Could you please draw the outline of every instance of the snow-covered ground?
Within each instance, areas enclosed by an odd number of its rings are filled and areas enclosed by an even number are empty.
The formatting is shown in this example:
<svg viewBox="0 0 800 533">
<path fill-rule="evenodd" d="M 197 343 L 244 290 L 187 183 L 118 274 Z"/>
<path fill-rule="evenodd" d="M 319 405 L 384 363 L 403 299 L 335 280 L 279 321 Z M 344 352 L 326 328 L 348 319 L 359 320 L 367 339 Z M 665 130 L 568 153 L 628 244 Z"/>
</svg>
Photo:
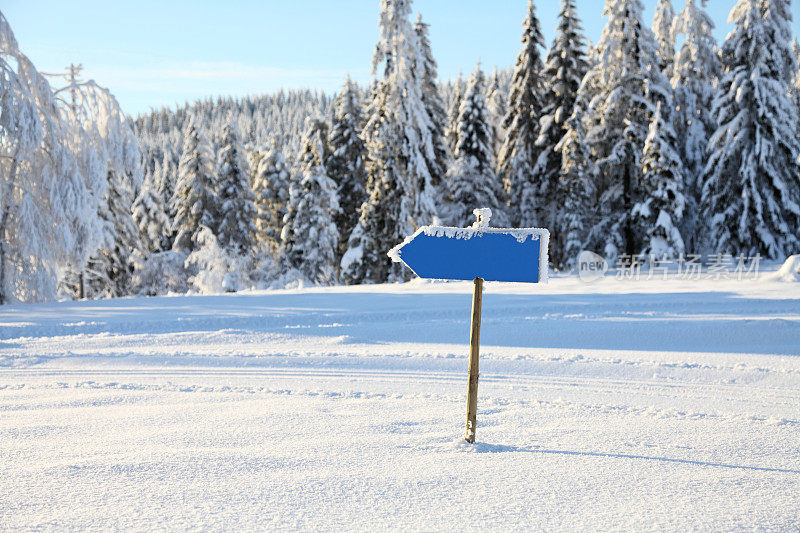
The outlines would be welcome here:
<svg viewBox="0 0 800 533">
<path fill-rule="evenodd" d="M 800 284 L 775 281 L 621 281 L 610 279 L 587 285 L 574 277 L 556 277 L 548 286 L 485 284 L 477 445 L 461 442 L 465 420 L 466 364 L 471 283 L 413 283 L 401 285 L 11 306 L 0 307 L 0 528 L 147 528 L 368 530 L 372 529 L 725 530 L 797 530 L 800 519 Z"/>
</svg>

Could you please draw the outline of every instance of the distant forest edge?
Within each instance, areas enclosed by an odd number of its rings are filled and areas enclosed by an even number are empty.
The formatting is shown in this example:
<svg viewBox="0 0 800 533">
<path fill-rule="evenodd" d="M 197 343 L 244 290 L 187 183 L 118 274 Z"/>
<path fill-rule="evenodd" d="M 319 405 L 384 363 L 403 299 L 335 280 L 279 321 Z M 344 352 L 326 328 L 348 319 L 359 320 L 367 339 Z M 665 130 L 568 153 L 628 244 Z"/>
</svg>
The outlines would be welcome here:
<svg viewBox="0 0 800 533">
<path fill-rule="evenodd" d="M 459 226 L 471 224 L 474 207 L 491 207 L 493 225 L 547 227 L 551 232 L 551 266 L 570 269 L 582 249 L 597 251 L 610 262 L 675 260 L 685 255 L 725 254 L 779 259 L 800 252 L 800 49 L 791 31 L 790 0 L 738 0 L 730 15 L 735 27 L 720 46 L 713 37 L 714 24 L 700 0 L 688 0 L 677 14 L 669 0 L 658 0 L 651 30 L 644 22 L 641 0 L 606 0 L 603 12 L 608 21 L 597 44 L 589 48 L 572 0 L 563 0 L 553 41 L 547 50 L 532 0 L 522 27 L 521 50 L 512 69 L 484 73 L 479 63 L 469 76 L 441 82 L 423 18 L 412 21 L 411 0 L 381 0 L 380 35 L 373 58 L 374 79 L 367 88 L 346 80 L 335 98 L 308 89 L 258 97 L 210 99 L 126 119 L 109 91 L 74 78 L 54 89 L 18 49 L 11 30 L 0 12 L 0 167 L 3 185 L 0 224 L 0 301 L 16 301 L 222 291 L 315 284 L 395 282 L 410 276 L 385 253 L 421 225 L 437 223 Z"/>
</svg>

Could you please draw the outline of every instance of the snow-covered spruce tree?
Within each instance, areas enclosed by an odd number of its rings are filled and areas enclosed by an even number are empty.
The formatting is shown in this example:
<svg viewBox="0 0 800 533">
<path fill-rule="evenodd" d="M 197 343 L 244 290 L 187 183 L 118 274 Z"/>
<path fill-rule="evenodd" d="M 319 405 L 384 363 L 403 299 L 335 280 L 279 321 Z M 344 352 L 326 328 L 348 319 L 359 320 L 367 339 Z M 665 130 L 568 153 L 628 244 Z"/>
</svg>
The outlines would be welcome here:
<svg viewBox="0 0 800 533">
<path fill-rule="evenodd" d="M 152 163 L 152 168 L 144 170 L 144 176 L 140 192 L 146 188 L 152 189 L 156 195 L 160 196 L 164 212 L 167 213 L 167 206 L 171 197 L 166 197 L 160 193 L 163 179 L 164 181 L 164 174 L 162 170 L 162 165 L 165 158 L 159 159 L 161 160 L 155 159 Z"/>
<path fill-rule="evenodd" d="M 797 108 L 800 110 L 800 68 L 795 70 L 795 76 L 793 77 L 792 84 L 791 94 Z M 800 44 L 795 36 L 792 41 L 792 52 L 799 67 L 800 65 Z"/>
<path fill-rule="evenodd" d="M 770 258 L 780 258 L 798 251 L 798 233 L 800 217 L 800 189 L 798 159 L 800 148 L 798 141 L 798 113 L 789 96 L 790 44 L 781 28 L 778 10 L 768 12 L 765 21 L 760 0 L 740 0 L 732 10 L 730 18 L 736 25 L 721 48 L 724 70 L 713 105 L 713 112 L 720 126 L 709 141 L 702 200 L 704 216 L 711 220 L 711 243 L 714 252 L 751 255 L 759 253 Z"/>
<path fill-rule="evenodd" d="M 798 77 L 798 59 L 795 41 L 791 26 L 792 21 L 791 0 L 762 0 L 761 9 L 769 30 L 774 34 L 774 38 L 782 44 L 771 49 L 771 57 L 769 61 L 775 71 L 780 73 L 781 80 L 789 89 L 790 96 L 794 91 L 794 86 Z"/>
<path fill-rule="evenodd" d="M 793 39 L 793 33 L 791 27 L 792 18 L 791 7 L 791 0 L 761 0 L 760 3 L 762 14 L 767 22 L 767 26 L 771 32 L 775 32 L 775 38 L 781 41 L 782 45 L 770 50 L 772 53 L 772 59 L 784 72 L 784 83 L 790 83 L 794 73 L 794 67 L 792 66 L 795 62 L 791 47 L 791 42 Z"/>
<path fill-rule="evenodd" d="M 134 263 L 134 255 L 140 252 L 142 248 L 139 228 L 133 218 L 132 212 L 133 196 L 133 188 L 128 177 L 113 170 L 109 170 L 109 184 L 105 202 L 99 212 L 103 227 L 103 237 L 100 247 L 89 259 L 84 273 L 85 287 L 85 297 L 94 299 L 118 297 L 127 295 L 131 292 Z"/>
<path fill-rule="evenodd" d="M 436 214 L 435 202 L 434 169 L 430 167 L 430 162 L 435 160 L 436 149 L 432 133 L 434 129 L 425 105 L 423 67 L 425 63 L 416 33 L 409 19 L 412 0 L 382 0 L 379 26 L 381 34 L 373 59 L 373 68 L 376 73 L 383 64 L 383 79 L 378 88 L 387 98 L 387 105 L 383 108 L 390 113 L 385 119 L 394 124 L 398 132 L 394 146 L 406 192 L 411 199 L 411 214 L 414 227 L 431 223 Z M 376 117 L 370 115 L 365 130 L 368 148 Z"/>
<path fill-rule="evenodd" d="M 484 75 L 478 64 L 472 74 L 462 100 L 458 125 L 459 136 L 455 152 L 455 158 L 449 170 L 447 179 L 448 191 L 447 203 L 448 211 L 447 221 L 452 225 L 460 227 L 469 225 L 473 220 L 473 210 L 477 207 L 488 207 L 492 209 L 494 224 L 503 228 L 507 223 L 502 206 L 502 186 L 495 173 L 492 149 L 492 130 L 484 92 Z"/>
<path fill-rule="evenodd" d="M 166 174 L 164 166 L 169 165 L 166 154 L 161 161 L 155 160 L 152 172 L 147 173 L 137 197 L 134 202 L 132 209 L 134 219 L 139 227 L 141 243 L 145 254 L 157 253 L 171 249 L 172 224 L 169 212 L 169 197 L 164 194 L 165 190 Z"/>
<path fill-rule="evenodd" d="M 367 237 L 364 231 L 364 227 L 359 220 L 347 238 L 344 254 L 342 256 L 339 267 L 340 274 L 339 279 L 342 284 L 349 285 L 357 284 L 370 281 L 371 277 L 370 265 L 364 259 L 364 246 L 373 244 L 367 242 Z M 366 201 L 361 212 L 367 211 L 369 208 Z"/>
<path fill-rule="evenodd" d="M 216 180 L 213 167 L 213 158 L 210 145 L 197 124 L 198 119 L 193 116 L 189 121 L 184 134 L 183 150 L 178 169 L 178 178 L 171 203 L 174 214 L 173 229 L 176 235 L 172 249 L 189 254 L 194 249 L 197 235 L 202 227 L 217 228 L 219 215 Z"/>
<path fill-rule="evenodd" d="M 178 162 L 179 158 L 173 154 L 170 149 L 169 153 L 165 152 L 163 156 L 160 168 L 162 173 L 154 175 L 154 182 L 162 199 L 164 207 L 164 211 L 170 221 L 170 224 L 166 232 L 166 241 L 164 249 L 172 249 L 173 243 L 176 235 L 172 223 L 175 217 L 174 207 L 172 201 L 177 180 L 178 170 Z"/>
<path fill-rule="evenodd" d="M 505 139 L 505 131 L 502 125 L 504 119 L 507 111 L 507 96 L 508 90 L 495 67 L 486 91 L 487 107 L 493 132 L 494 143 L 493 148 L 493 153 L 496 160 L 499 154 Z"/>
<path fill-rule="evenodd" d="M 418 51 L 418 56 L 422 63 L 415 66 L 422 83 L 422 101 L 429 118 L 431 127 L 430 136 L 433 149 L 433 157 L 426 162 L 431 174 L 431 184 L 435 187 L 439 187 L 447 170 L 451 152 L 446 144 L 447 114 L 442 97 L 439 91 L 437 67 L 431 48 L 429 34 L 429 25 L 423 22 L 420 13 L 413 28 L 417 37 Z"/>
<path fill-rule="evenodd" d="M 552 261 L 557 268 L 573 267 L 586 242 L 589 229 L 595 220 L 590 215 L 595 212 L 593 175 L 594 169 L 586 143 L 583 122 L 585 111 L 582 101 L 576 101 L 572 115 L 567 121 L 567 131 L 555 149 L 562 155 L 560 194 L 563 199 L 563 208 L 558 213 L 558 217 L 554 225 L 555 233 L 560 236 L 561 244 L 551 248 Z"/>
<path fill-rule="evenodd" d="M 219 135 L 226 124 L 235 122 L 244 145 L 251 144 L 257 148 L 267 147 L 270 136 L 274 136 L 280 146 L 293 153 L 300 152 L 305 117 L 313 115 L 330 116 L 332 109 L 332 98 L 324 93 L 310 90 L 296 91 L 280 91 L 275 94 L 249 97 L 203 100 L 174 109 L 161 109 L 139 116 L 135 122 L 137 136 L 141 144 L 143 152 L 147 154 L 146 164 L 149 171 L 154 165 L 149 161 L 160 160 L 168 155 L 172 160 L 170 185 L 175 185 L 179 160 L 182 150 L 183 134 L 190 117 L 197 113 L 199 117 L 198 126 L 208 139 Z M 168 194 L 167 202 L 173 195 Z"/>
<path fill-rule="evenodd" d="M 651 66 L 659 64 L 653 33 L 642 24 L 642 4 L 640 0 L 607 0 L 604 13 L 609 19 L 597 45 L 597 62 L 586 75 L 579 91 L 578 99 L 588 104 L 584 118 L 585 140 L 591 158 L 596 166 L 595 172 L 599 217 L 589 235 L 589 245 L 602 249 L 612 264 L 620 253 L 632 255 L 640 253 L 647 230 L 633 216 L 633 208 L 647 193 L 642 188 L 642 153 L 652 117 L 659 101 L 671 104 L 670 86 L 660 70 Z"/>
<path fill-rule="evenodd" d="M 361 135 L 362 109 L 358 90 L 348 76 L 340 94 L 337 98 L 329 140 L 331 153 L 326 164 L 327 173 L 336 184 L 340 207 L 340 211 L 335 218 L 338 230 L 341 237 L 337 256 L 340 260 L 347 248 L 347 238 L 358 222 L 361 206 L 366 199 L 366 173 L 365 166 L 366 149 Z"/>
<path fill-rule="evenodd" d="M 643 158 L 643 185 L 646 195 L 634 208 L 634 215 L 641 218 L 647 232 L 643 254 L 653 256 L 658 259 L 666 258 L 674 259 L 685 252 L 684 240 L 679 229 L 685 206 L 683 191 L 684 171 L 682 162 L 675 149 L 676 141 L 669 110 L 659 103 L 645 142 Z"/>
<path fill-rule="evenodd" d="M 255 202 L 257 210 L 256 224 L 258 241 L 262 249 L 276 256 L 280 245 L 280 236 L 289 196 L 290 174 L 283 154 L 274 137 L 270 137 L 268 141 L 268 149 L 256 157 L 251 167 L 252 177 L 252 186 L 256 198 Z"/>
<path fill-rule="evenodd" d="M 229 255 L 240 256 L 251 255 L 254 250 L 256 229 L 255 222 L 257 210 L 254 201 L 255 197 L 250 184 L 249 168 L 235 126 L 227 125 L 223 131 L 222 146 L 219 153 L 217 165 L 217 201 L 220 209 L 219 224 L 215 229 L 218 243 Z"/>
<path fill-rule="evenodd" d="M 541 150 L 534 171 L 538 181 L 538 195 L 539 201 L 536 207 L 536 219 L 541 226 L 551 230 L 551 258 L 556 265 L 562 261 L 563 241 L 557 222 L 560 212 L 564 207 L 564 191 L 561 186 L 562 153 L 557 149 L 568 130 L 568 120 L 573 113 L 579 87 L 588 69 L 585 52 L 585 40 L 576 11 L 575 0 L 562 0 L 560 14 L 555 37 L 548 54 L 543 75 L 546 88 L 543 100 L 543 108 L 537 147 Z"/>
<path fill-rule="evenodd" d="M 528 0 L 528 14 L 523 24 L 522 49 L 515 64 L 508 103 L 507 113 L 503 123 L 506 134 L 506 138 L 499 155 L 498 170 L 502 178 L 509 207 L 510 222 L 514 225 L 532 226 L 537 224 L 535 209 L 537 204 L 537 185 L 533 171 L 539 151 L 536 146 L 539 130 L 538 122 L 541 116 L 543 87 L 542 78 L 543 65 L 540 52 L 544 45 L 539 20 L 536 16 L 533 0 Z"/>
<path fill-rule="evenodd" d="M 267 146 L 275 146 L 275 137 L 268 137 L 263 145 L 257 148 L 252 144 L 247 147 L 247 160 L 250 171 L 250 181 L 256 212 L 254 219 L 255 231 L 254 247 L 252 250 L 250 270 L 247 277 L 251 286 L 255 288 L 267 288 L 279 275 L 278 263 L 276 259 L 280 246 L 280 232 L 282 228 L 282 220 L 283 212 L 273 213 L 269 211 L 270 199 L 273 192 L 271 181 L 275 167 L 270 163 L 270 159 L 277 153 Z M 279 187 L 283 192 L 284 198 L 277 207 L 281 212 L 285 209 L 289 183 L 288 171 Z M 274 215 L 274 227 L 269 223 Z"/>
<path fill-rule="evenodd" d="M 151 174 L 144 182 L 140 192 L 133 205 L 133 216 L 139 229 L 142 245 L 146 253 L 157 253 L 166 249 L 167 242 L 170 229 L 170 222 L 167 216 L 161 195 L 153 182 L 157 174 Z M 160 174 L 161 165 L 157 163 L 158 174 Z"/>
<path fill-rule="evenodd" d="M 720 65 L 716 41 L 713 35 L 714 23 L 705 10 L 698 6 L 696 0 L 686 0 L 686 5 L 673 23 L 673 33 L 677 36 L 683 36 L 684 40 L 675 58 L 672 81 L 674 102 L 673 114 L 676 137 L 678 141 L 677 148 L 685 169 L 684 191 L 686 202 L 686 207 L 681 228 L 687 251 L 694 253 L 701 251 L 701 242 L 706 232 L 705 224 L 699 209 L 702 187 L 702 177 L 706 159 L 706 150 L 709 138 L 717 128 L 716 120 L 712 113 L 712 102 L 720 70 Z"/>
<path fill-rule="evenodd" d="M 435 156 L 431 121 L 424 105 L 421 73 L 416 71 L 417 66 L 422 64 L 416 35 L 409 21 L 410 0 L 381 0 L 380 37 L 373 60 L 373 71 L 383 70 L 374 92 L 374 98 L 368 109 L 368 119 L 363 134 L 367 148 L 368 200 L 360 216 L 364 238 L 360 244 L 349 243 L 348 248 L 362 246 L 361 260 L 369 263 L 363 266 L 349 265 L 369 276 L 369 281 L 380 282 L 405 279 L 407 275 L 398 264 L 391 262 L 386 253 L 391 243 L 398 243 L 418 226 L 431 223 L 435 215 L 434 192 L 431 169 L 427 165 Z"/>
<path fill-rule="evenodd" d="M 151 254 L 146 257 L 140 255 L 134 256 L 133 293 L 142 296 L 155 296 L 173 293 L 179 294 L 187 292 L 190 274 L 185 267 L 187 256 L 182 253 L 171 250 L 166 250 Z"/>
<path fill-rule="evenodd" d="M 283 258 L 287 266 L 300 272 L 304 278 L 314 283 L 327 285 L 336 282 L 336 261 L 339 235 L 334 218 L 340 212 L 335 183 L 327 174 L 324 163 L 328 158 L 328 125 L 320 118 L 308 119 L 308 125 L 301 157 L 301 173 L 297 180 L 292 180 L 289 202 L 281 236 L 283 247 Z"/>
<path fill-rule="evenodd" d="M 458 117 L 465 87 L 462 71 L 460 71 L 457 78 L 453 83 L 452 97 L 449 103 L 447 118 L 446 140 L 451 154 L 454 153 L 458 138 Z"/>
<path fill-rule="evenodd" d="M 658 48 L 659 65 L 664 75 L 669 79 L 672 77 L 675 54 L 675 36 L 673 32 L 673 24 L 675 15 L 671 0 L 658 0 L 652 25 L 652 29 L 655 37 Z"/>
<path fill-rule="evenodd" d="M 228 282 L 231 271 L 237 271 L 231 257 L 221 245 L 211 229 L 202 225 L 195 239 L 195 249 L 186 257 L 185 268 L 194 274 L 188 278 L 188 284 L 201 294 L 212 294 L 226 292 L 233 292 L 240 287 L 232 288 Z"/>
<path fill-rule="evenodd" d="M 358 223 L 349 236 L 347 248 L 340 265 L 340 276 L 346 284 L 378 283 L 405 279 L 405 273 L 398 263 L 391 262 L 386 255 L 386 247 L 384 243 L 399 242 L 412 232 L 414 227 L 411 211 L 412 200 L 406 192 L 401 170 L 401 163 L 394 145 L 400 133 L 397 123 L 380 119 L 387 115 L 382 110 L 387 104 L 388 93 L 375 91 L 376 97 L 370 107 L 371 123 L 367 124 L 371 130 L 367 140 L 368 151 L 367 168 L 367 200 L 362 204 Z"/>
</svg>

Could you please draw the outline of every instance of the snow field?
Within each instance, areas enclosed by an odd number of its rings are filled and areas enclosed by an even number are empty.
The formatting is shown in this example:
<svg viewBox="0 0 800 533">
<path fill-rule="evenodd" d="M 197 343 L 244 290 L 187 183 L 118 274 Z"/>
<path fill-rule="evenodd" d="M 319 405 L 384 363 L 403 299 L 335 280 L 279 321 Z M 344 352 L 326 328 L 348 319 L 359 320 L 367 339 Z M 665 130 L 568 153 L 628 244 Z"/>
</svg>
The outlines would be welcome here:
<svg viewBox="0 0 800 533">
<path fill-rule="evenodd" d="M 229 529 L 576 530 L 796 529 L 800 523 L 796 496 L 800 493 L 800 314 L 798 285 L 773 281 L 659 281 L 582 283 L 571 277 L 555 277 L 547 287 L 486 284 L 476 446 L 462 444 L 466 397 L 466 361 L 471 283 L 385 285 L 225 295 L 60 303 L 0 308 L 0 475 L 0 524 L 7 529 Z"/>
</svg>

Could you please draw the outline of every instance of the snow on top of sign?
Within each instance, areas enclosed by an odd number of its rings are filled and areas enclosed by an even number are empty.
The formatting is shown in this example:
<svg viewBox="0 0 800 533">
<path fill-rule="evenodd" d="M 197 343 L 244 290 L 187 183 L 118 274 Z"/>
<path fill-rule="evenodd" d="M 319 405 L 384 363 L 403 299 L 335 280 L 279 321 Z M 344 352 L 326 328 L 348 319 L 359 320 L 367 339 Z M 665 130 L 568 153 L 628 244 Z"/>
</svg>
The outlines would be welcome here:
<svg viewBox="0 0 800 533">
<path fill-rule="evenodd" d="M 476 222 L 472 224 L 472 228 L 476 229 L 480 229 L 489 228 L 490 221 L 492 216 L 492 212 L 490 208 L 478 208 L 473 210 L 473 213 L 476 217 Z"/>
<path fill-rule="evenodd" d="M 422 226 L 414 235 L 424 232 L 427 236 L 454 238 L 467 240 L 485 233 L 502 234 L 507 234 L 515 237 L 519 243 L 525 243 L 529 238 L 532 240 L 537 240 L 546 235 L 549 237 L 549 230 L 538 228 L 493 228 L 487 227 L 471 228 L 462 228 L 439 226 Z"/>
<path fill-rule="evenodd" d="M 476 236 L 480 237 L 484 234 L 490 233 L 495 234 L 507 234 L 513 236 L 520 243 L 524 243 L 529 239 L 534 241 L 541 239 L 540 252 L 540 274 L 539 279 L 540 283 L 547 283 L 549 276 L 547 266 L 549 262 L 548 248 L 550 235 L 549 230 L 541 228 L 492 228 L 485 226 L 474 228 L 461 228 L 441 226 L 422 226 L 413 234 L 405 238 L 403 242 L 391 249 L 387 254 L 393 262 L 403 263 L 400 253 L 402 248 L 423 232 L 427 236 L 469 240 Z M 480 218 L 476 225 L 481 223 Z"/>
</svg>

